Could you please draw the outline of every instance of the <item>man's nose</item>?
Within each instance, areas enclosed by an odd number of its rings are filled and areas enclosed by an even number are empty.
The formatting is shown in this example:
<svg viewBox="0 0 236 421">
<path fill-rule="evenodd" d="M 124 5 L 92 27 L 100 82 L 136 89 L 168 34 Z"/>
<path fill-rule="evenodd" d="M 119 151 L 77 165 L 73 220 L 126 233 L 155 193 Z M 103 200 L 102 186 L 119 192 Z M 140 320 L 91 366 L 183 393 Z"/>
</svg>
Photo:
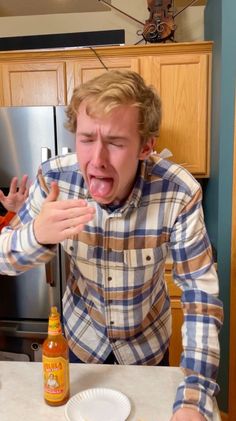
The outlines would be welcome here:
<svg viewBox="0 0 236 421">
<path fill-rule="evenodd" d="M 106 146 L 102 143 L 104 142 L 96 142 L 95 145 L 93 152 L 93 159 L 92 159 L 94 167 L 104 167 L 106 166 L 107 158 L 107 151 Z"/>
</svg>

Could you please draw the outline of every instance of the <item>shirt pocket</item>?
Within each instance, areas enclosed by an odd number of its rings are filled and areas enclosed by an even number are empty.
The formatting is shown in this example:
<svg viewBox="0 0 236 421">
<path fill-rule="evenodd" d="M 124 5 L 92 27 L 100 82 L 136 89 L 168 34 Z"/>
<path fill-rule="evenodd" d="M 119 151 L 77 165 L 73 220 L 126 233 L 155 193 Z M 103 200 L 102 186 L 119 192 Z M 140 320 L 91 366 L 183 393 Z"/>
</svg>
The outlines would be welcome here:
<svg viewBox="0 0 236 421">
<path fill-rule="evenodd" d="M 94 248 L 80 241 L 78 241 L 74 239 L 68 239 L 63 242 L 63 247 L 66 252 L 72 257 L 76 257 L 80 259 L 89 259 L 89 260 L 93 258 L 93 252 Z"/>
<path fill-rule="evenodd" d="M 161 263 L 165 257 L 164 251 L 162 247 L 160 247 L 153 249 L 154 248 L 136 249 L 124 250 L 124 262 L 127 266 L 135 268 L 141 267 L 152 266 L 156 264 Z"/>
<path fill-rule="evenodd" d="M 157 247 L 159 248 L 132 249 L 124 251 L 124 262 L 126 267 L 126 271 L 129 273 L 129 278 L 132 283 L 137 287 L 141 286 L 146 283 L 150 284 L 156 275 L 159 274 L 160 277 L 163 277 L 163 270 L 165 258 L 165 249 L 162 247 Z"/>
</svg>

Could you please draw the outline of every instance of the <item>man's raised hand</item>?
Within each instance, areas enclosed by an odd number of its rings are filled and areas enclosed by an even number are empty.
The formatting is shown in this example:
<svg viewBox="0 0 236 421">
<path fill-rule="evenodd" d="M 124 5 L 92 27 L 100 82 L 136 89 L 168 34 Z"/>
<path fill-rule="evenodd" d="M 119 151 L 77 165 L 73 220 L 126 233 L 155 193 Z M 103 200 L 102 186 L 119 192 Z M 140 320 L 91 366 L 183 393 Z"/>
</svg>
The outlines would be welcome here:
<svg viewBox="0 0 236 421">
<path fill-rule="evenodd" d="M 72 236 L 77 234 L 83 230 L 85 224 L 92 220 L 94 216 L 95 210 L 93 207 L 89 206 L 87 202 L 82 199 L 60 200 L 56 201 L 59 195 L 59 188 L 56 182 L 52 182 L 50 191 L 42 206 L 40 213 L 35 219 L 34 224 L 34 233 L 37 241 L 41 244 L 56 244 Z"/>
</svg>

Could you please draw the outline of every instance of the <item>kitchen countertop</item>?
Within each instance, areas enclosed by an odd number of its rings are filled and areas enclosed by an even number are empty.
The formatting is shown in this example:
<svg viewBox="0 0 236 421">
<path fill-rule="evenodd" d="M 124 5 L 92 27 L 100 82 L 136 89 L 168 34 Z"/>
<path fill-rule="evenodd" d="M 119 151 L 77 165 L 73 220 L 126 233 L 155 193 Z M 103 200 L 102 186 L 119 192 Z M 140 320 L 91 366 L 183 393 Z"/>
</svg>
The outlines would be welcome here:
<svg viewBox="0 0 236 421">
<path fill-rule="evenodd" d="M 104 387 L 112 388 L 120 391 L 127 395 L 130 400 L 132 409 L 127 421 L 170 421 L 172 410 L 172 405 L 175 397 L 176 389 L 183 376 L 180 368 L 172 367 L 134 366 L 79 364 L 70 364 L 70 374 L 71 396 L 81 391 L 89 388 Z M 42 364 L 37 362 L 22 362 L 0 361 L 0 421 L 40 421 L 44 420 L 57 421 L 65 421 L 65 406 L 55 407 L 51 407 L 46 404 L 43 399 L 43 379 Z M 220 421 L 220 416 L 216 404 L 213 421 Z"/>
</svg>

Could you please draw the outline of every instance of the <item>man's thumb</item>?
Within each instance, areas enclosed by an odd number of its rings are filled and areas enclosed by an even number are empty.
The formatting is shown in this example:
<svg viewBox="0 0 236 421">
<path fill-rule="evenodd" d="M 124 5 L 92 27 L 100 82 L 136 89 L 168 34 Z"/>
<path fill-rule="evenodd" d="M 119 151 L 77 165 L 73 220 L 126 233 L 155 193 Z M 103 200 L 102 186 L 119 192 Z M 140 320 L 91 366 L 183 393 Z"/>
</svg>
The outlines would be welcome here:
<svg viewBox="0 0 236 421">
<path fill-rule="evenodd" d="M 60 190 L 58 184 L 56 182 L 52 182 L 50 187 L 50 191 L 46 199 L 45 198 L 45 202 L 51 202 L 56 201 L 60 192 Z"/>
</svg>

